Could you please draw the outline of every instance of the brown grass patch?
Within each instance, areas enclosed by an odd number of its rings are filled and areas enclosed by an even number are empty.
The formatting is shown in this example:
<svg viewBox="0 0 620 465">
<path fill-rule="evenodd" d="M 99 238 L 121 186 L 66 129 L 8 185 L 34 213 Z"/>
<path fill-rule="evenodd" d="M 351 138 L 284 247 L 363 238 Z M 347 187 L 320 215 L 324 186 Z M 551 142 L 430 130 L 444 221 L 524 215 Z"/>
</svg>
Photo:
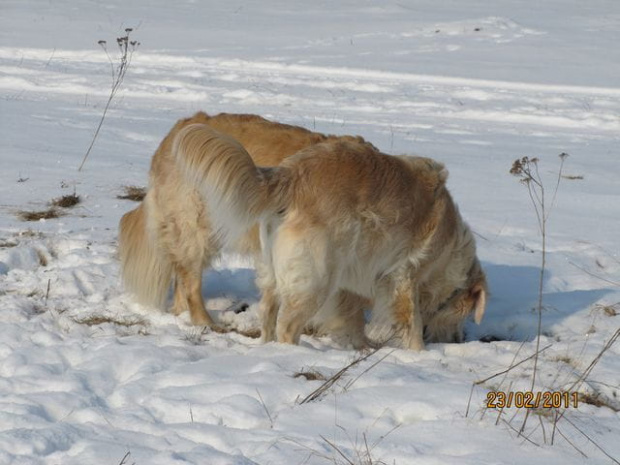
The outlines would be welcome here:
<svg viewBox="0 0 620 465">
<path fill-rule="evenodd" d="M 308 381 L 325 381 L 327 378 L 321 373 L 316 370 L 303 370 L 298 372 L 293 375 L 293 378 L 298 378 L 302 377 L 306 379 Z"/>
<path fill-rule="evenodd" d="M 139 202 L 143 200 L 146 194 L 146 188 L 142 187 L 134 186 L 123 186 L 124 194 L 116 196 L 119 199 L 124 199 Z"/>
<path fill-rule="evenodd" d="M 46 210 L 32 211 L 22 210 L 17 212 L 17 216 L 23 221 L 38 221 L 44 219 L 53 219 L 58 218 L 64 215 L 64 212 L 55 207 L 51 207 Z"/>
<path fill-rule="evenodd" d="M 50 203 L 50 208 L 43 210 L 35 210 L 31 211 L 27 210 L 21 210 L 17 212 L 17 216 L 23 221 L 38 221 L 44 219 L 53 219 L 58 218 L 67 214 L 62 210 L 64 209 L 73 207 L 81 202 L 80 196 L 74 193 L 53 199 Z"/>
<path fill-rule="evenodd" d="M 224 331 L 225 332 L 231 332 L 236 333 L 249 338 L 256 339 L 260 338 L 261 334 L 261 330 L 259 329 L 254 329 L 242 330 L 235 328 L 230 328 Z"/>
<path fill-rule="evenodd" d="M 69 208 L 73 207 L 81 202 L 80 195 L 73 194 L 65 195 L 61 197 L 53 199 L 50 204 L 54 207 Z"/>
<path fill-rule="evenodd" d="M 27 230 L 19 232 L 20 233 L 14 234 L 18 237 L 39 238 L 43 238 L 45 234 L 39 231 L 35 231 L 31 229 L 27 229 Z"/>
<path fill-rule="evenodd" d="M 10 248 L 15 247 L 19 244 L 9 239 L 0 239 L 0 248 Z"/>
<path fill-rule="evenodd" d="M 562 362 L 572 366 L 574 366 L 574 361 L 568 356 L 565 355 L 561 355 L 551 359 L 557 362 Z"/>
<path fill-rule="evenodd" d="M 101 325 L 107 323 L 111 323 L 115 325 L 124 327 L 141 326 L 146 326 L 146 321 L 143 319 L 135 317 L 133 318 L 128 317 L 120 318 L 115 318 L 110 316 L 98 315 L 93 315 L 83 318 L 73 318 L 74 322 L 88 326 L 96 326 Z"/>
<path fill-rule="evenodd" d="M 609 408 L 615 412 L 619 412 L 620 411 L 617 407 L 610 404 L 601 394 L 597 393 L 578 393 L 578 399 L 579 403 L 583 403 L 594 406 L 599 407 L 605 407 Z"/>
<path fill-rule="evenodd" d="M 541 416 L 542 417 L 550 421 L 554 420 L 557 414 L 557 410 L 555 409 L 549 408 L 537 407 L 529 410 L 535 415 Z"/>
<path fill-rule="evenodd" d="M 619 315 L 620 313 L 620 302 L 617 303 L 609 305 L 597 305 L 596 304 L 595 309 L 602 312 L 606 315 L 610 317 L 614 317 Z"/>
</svg>

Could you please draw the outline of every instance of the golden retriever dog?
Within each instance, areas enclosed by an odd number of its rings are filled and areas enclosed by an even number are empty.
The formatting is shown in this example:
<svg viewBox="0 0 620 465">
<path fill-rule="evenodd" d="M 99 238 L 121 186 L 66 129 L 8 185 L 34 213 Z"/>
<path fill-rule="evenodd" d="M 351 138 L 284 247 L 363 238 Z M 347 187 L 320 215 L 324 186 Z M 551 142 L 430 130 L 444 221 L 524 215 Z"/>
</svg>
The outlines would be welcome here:
<svg viewBox="0 0 620 465">
<path fill-rule="evenodd" d="M 184 125 L 174 138 L 172 151 L 178 169 L 188 185 L 197 190 L 207 204 L 215 242 L 221 245 L 236 244 L 259 222 L 262 256 L 257 265 L 263 340 L 297 344 L 303 329 L 325 310 L 346 320 L 339 308 L 343 295 L 361 296 L 373 301 L 373 318 L 388 319 L 402 347 L 419 350 L 424 348 L 424 325 L 429 340 L 459 339 L 463 322 L 470 313 L 479 322 L 485 309 L 486 281 L 475 252 L 475 243 L 471 231 L 463 221 L 446 187 L 447 171 L 443 165 L 428 158 L 385 155 L 370 145 L 354 140 L 337 139 L 312 145 L 285 159 L 276 167 L 258 167 L 241 143 L 205 124 Z"/>
<path fill-rule="evenodd" d="M 189 309 L 192 323 L 219 329 L 205 309 L 202 293 L 202 272 L 222 251 L 222 243 L 213 230 L 211 215 L 201 192 L 180 173 L 171 150 L 174 138 L 186 126 L 197 123 L 205 124 L 240 141 L 258 165 L 267 166 L 277 165 L 285 158 L 306 147 L 329 140 L 354 140 L 364 144 L 363 138 L 347 136 L 327 136 L 298 127 L 272 122 L 256 115 L 222 114 L 211 116 L 200 112 L 189 118 L 179 120 L 160 144 L 152 159 L 148 191 L 144 200 L 139 206 L 122 217 L 119 230 L 119 251 L 123 284 L 142 304 L 163 308 L 171 285 L 174 280 L 173 313 L 178 314 Z M 233 251 L 247 255 L 255 254 L 260 250 L 258 228 L 248 228 L 235 244 L 228 244 Z M 356 331 L 363 327 L 363 316 L 357 316 L 364 300 L 352 294 L 341 298 L 341 314 L 347 315 L 346 308 L 350 309 L 347 325 L 351 326 L 351 319 L 359 319 Z"/>
</svg>

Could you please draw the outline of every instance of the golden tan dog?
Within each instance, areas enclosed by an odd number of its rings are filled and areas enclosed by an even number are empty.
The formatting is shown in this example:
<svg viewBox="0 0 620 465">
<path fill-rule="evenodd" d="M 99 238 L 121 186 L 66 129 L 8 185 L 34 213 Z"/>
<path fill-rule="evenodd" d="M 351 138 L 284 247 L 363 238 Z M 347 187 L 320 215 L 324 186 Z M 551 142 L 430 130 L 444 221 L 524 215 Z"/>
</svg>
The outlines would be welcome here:
<svg viewBox="0 0 620 465">
<path fill-rule="evenodd" d="M 176 315 L 189 309 L 192 323 L 218 329 L 205 309 L 201 288 L 202 271 L 221 253 L 222 245 L 211 225 L 212 221 L 204 199 L 198 190 L 180 174 L 171 151 L 172 141 L 182 128 L 195 123 L 206 124 L 239 140 L 259 165 L 272 166 L 303 148 L 328 140 L 347 139 L 363 142 L 362 138 L 327 136 L 298 127 L 272 122 L 255 115 L 221 114 L 212 117 L 200 112 L 191 117 L 178 121 L 161 143 L 152 160 L 148 193 L 140 206 L 124 215 L 120 223 L 119 242 L 122 276 L 126 288 L 134 293 L 140 303 L 163 308 L 173 278 L 175 283 L 173 311 Z M 230 248 L 243 254 L 253 254 L 259 251 L 258 227 L 253 227 Z M 342 315 L 348 315 L 346 308 L 350 308 L 347 326 L 351 326 L 351 319 L 358 319 L 356 331 L 363 327 L 363 316 L 358 316 L 363 299 L 350 295 L 341 298 Z"/>
<path fill-rule="evenodd" d="M 475 254 L 475 245 L 471 232 L 460 216 L 445 185 L 447 173 L 443 165 L 427 158 L 384 155 L 370 145 L 351 140 L 333 140 L 311 146 L 286 159 L 276 168 L 258 168 L 240 143 L 204 124 L 190 124 L 181 129 L 175 137 L 173 150 L 178 168 L 191 186 L 198 189 L 207 202 L 218 243 L 235 244 L 259 221 L 262 257 L 258 264 L 263 339 L 297 344 L 302 331 L 312 319 L 324 311 L 333 313 L 344 295 L 359 295 L 375 301 L 373 315 L 390 320 L 403 347 L 419 350 L 424 346 L 424 324 L 430 340 L 459 339 L 463 320 L 472 312 L 480 322 L 485 308 L 486 280 Z"/>
</svg>

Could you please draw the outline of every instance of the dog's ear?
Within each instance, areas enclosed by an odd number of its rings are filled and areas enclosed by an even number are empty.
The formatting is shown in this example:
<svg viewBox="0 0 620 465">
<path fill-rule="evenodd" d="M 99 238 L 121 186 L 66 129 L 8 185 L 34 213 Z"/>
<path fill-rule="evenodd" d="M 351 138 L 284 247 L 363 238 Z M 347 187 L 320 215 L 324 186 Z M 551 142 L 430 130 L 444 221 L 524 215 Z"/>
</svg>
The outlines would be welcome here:
<svg viewBox="0 0 620 465">
<path fill-rule="evenodd" d="M 474 302 L 474 319 L 476 324 L 480 324 L 484 314 L 486 306 L 486 294 L 487 294 L 485 282 L 481 280 L 475 283 L 470 289 L 470 296 Z"/>
</svg>

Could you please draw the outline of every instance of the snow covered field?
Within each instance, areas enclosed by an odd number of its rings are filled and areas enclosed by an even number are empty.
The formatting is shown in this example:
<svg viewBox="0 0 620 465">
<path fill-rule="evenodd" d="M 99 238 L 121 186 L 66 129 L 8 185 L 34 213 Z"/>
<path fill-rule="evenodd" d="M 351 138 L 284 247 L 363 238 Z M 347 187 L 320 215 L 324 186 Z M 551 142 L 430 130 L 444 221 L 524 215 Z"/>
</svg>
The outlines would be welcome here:
<svg viewBox="0 0 620 465">
<path fill-rule="evenodd" d="M 541 464 L 620 463 L 620 342 L 607 349 L 583 382 L 576 383 L 620 326 L 620 4 L 616 0 L 523 2 L 518 0 L 405 1 L 137 1 L 3 0 L 0 15 L 0 464 L 338 464 L 342 463 L 431 464 Z M 117 198 L 126 186 L 145 186 L 151 154 L 175 121 L 196 111 L 258 114 L 325 133 L 361 135 L 388 153 L 414 153 L 442 160 L 450 171 L 449 188 L 477 236 L 479 252 L 492 291 L 482 325 L 468 324 L 466 344 L 431 344 L 421 353 L 385 347 L 350 369 L 316 401 L 300 401 L 360 355 L 329 340 L 304 337 L 300 347 L 266 344 L 235 334 L 204 334 L 189 325 L 187 314 L 179 318 L 136 305 L 120 286 L 115 234 L 120 216 L 137 204 Z M 561 152 L 570 154 L 548 224 L 542 339 L 536 391 L 579 391 L 580 406 L 568 408 L 554 430 L 553 411 L 530 411 L 524 436 L 517 436 L 526 414 L 525 409 L 485 410 L 486 392 L 528 390 L 534 364 L 530 361 L 471 390 L 472 383 L 500 372 L 534 353 L 541 239 L 527 189 L 508 173 L 515 158 L 536 157 L 549 194 L 554 189 Z M 255 327 L 258 295 L 250 262 L 226 255 L 203 279 L 209 311 L 218 319 L 244 328 Z M 115 40 L 128 26 L 140 44 L 83 172 L 77 171 L 111 91 L 110 63 L 96 41 L 104 39 L 116 60 Z M 83 201 L 59 218 L 30 222 L 20 220 L 19 211 L 46 210 L 51 200 L 75 192 Z M 236 314 L 229 308 L 242 301 L 252 304 L 247 312 Z"/>
</svg>

